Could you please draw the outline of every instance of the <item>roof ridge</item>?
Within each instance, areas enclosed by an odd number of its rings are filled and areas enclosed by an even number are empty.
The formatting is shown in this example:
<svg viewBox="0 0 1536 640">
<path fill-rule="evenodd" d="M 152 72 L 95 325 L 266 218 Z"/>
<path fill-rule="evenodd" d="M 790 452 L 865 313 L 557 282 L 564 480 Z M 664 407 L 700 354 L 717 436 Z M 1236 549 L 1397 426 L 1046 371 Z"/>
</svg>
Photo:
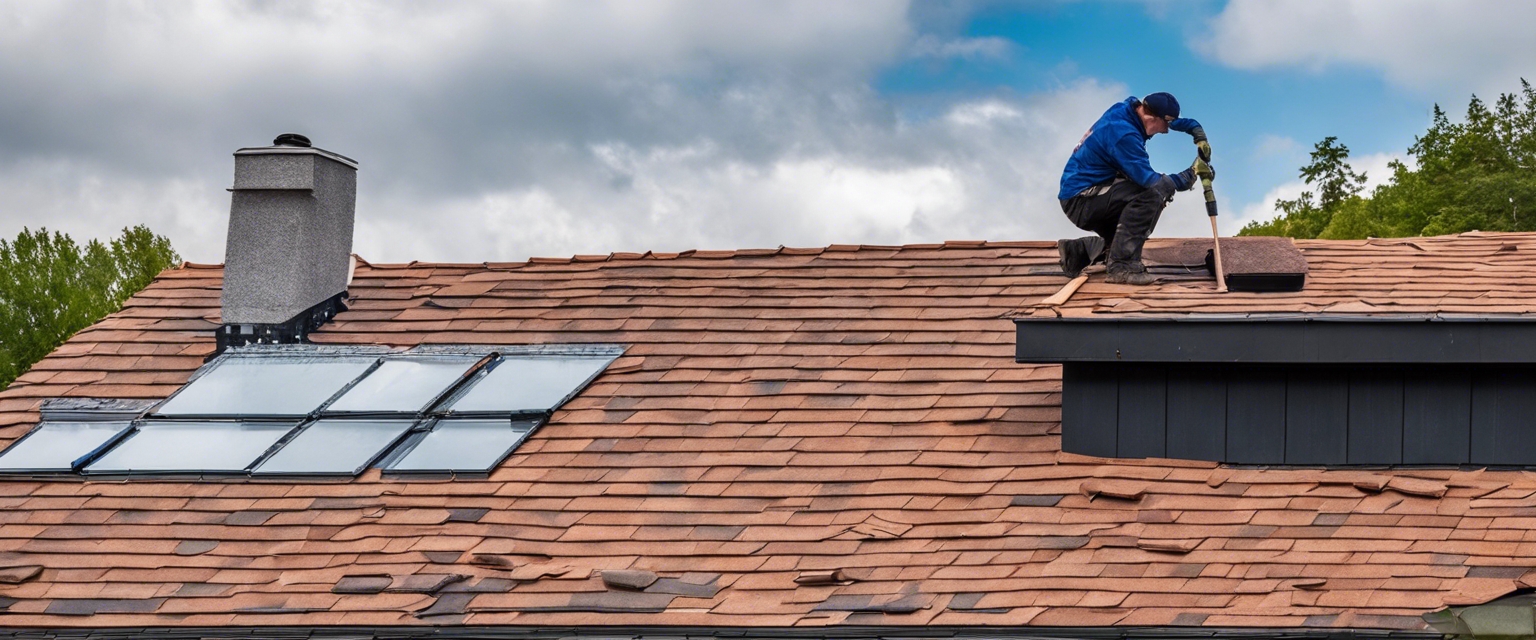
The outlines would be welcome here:
<svg viewBox="0 0 1536 640">
<path fill-rule="evenodd" d="M 613 252 L 605 255 L 595 254 L 576 254 L 564 257 L 532 256 L 522 261 L 504 261 L 466 262 L 462 263 L 413 261 L 405 263 L 370 262 L 358 256 L 360 265 L 378 269 L 396 269 L 422 267 L 477 268 L 500 270 L 520 269 L 529 265 L 558 265 L 582 263 L 653 260 L 670 260 L 684 258 L 713 259 L 729 259 L 741 257 L 765 257 L 783 255 L 815 255 L 826 252 L 897 251 L 914 251 L 999 248 L 1029 248 L 1035 245 L 1042 247 L 1052 245 L 1054 241 L 1036 240 L 991 241 L 985 240 L 949 240 L 941 243 L 911 243 L 896 245 L 858 244 L 833 244 L 815 247 L 792 247 L 781 245 L 775 248 L 711 249 L 689 249 L 672 252 L 657 251 L 633 252 Z"/>
</svg>

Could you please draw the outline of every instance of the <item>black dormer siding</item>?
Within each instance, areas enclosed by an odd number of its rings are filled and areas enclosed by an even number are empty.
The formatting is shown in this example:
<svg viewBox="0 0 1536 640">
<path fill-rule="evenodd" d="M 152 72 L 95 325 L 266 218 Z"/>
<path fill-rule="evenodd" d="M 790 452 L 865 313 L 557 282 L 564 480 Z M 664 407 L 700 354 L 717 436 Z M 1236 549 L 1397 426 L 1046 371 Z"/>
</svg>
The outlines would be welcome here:
<svg viewBox="0 0 1536 640">
<path fill-rule="evenodd" d="M 1521 356 L 1536 349 L 1536 325 L 1519 322 L 1421 320 L 1397 323 L 1372 320 L 1317 322 L 1294 318 L 1284 321 L 1171 322 L 1166 320 L 1019 321 L 1019 361 L 1063 363 L 1062 448 L 1068 452 L 1102 457 L 1195 459 L 1246 465 L 1342 466 L 1347 465 L 1513 466 L 1536 467 L 1536 362 Z"/>
</svg>

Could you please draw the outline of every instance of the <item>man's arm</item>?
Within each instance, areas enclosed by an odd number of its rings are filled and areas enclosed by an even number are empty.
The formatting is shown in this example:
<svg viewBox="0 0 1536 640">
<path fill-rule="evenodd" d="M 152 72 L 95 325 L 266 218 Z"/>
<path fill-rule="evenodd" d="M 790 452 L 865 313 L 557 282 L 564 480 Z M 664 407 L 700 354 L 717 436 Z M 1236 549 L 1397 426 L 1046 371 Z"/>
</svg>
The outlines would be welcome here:
<svg viewBox="0 0 1536 640">
<path fill-rule="evenodd" d="M 1174 191 L 1188 190 L 1193 181 L 1183 174 L 1163 175 L 1152 169 L 1145 145 L 1131 136 L 1126 136 L 1119 139 L 1114 148 L 1115 162 L 1122 173 L 1141 186 L 1158 192 L 1166 198 L 1172 195 Z"/>
</svg>

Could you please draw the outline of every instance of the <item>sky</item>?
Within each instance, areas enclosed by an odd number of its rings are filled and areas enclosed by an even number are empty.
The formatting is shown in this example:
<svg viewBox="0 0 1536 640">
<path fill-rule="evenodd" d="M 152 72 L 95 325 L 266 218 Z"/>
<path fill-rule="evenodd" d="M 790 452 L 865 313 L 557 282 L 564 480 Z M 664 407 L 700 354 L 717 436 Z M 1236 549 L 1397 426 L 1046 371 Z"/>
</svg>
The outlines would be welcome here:
<svg viewBox="0 0 1536 640">
<path fill-rule="evenodd" d="M 41 226 L 82 238 L 108 238 L 127 225 L 147 224 L 193 262 L 222 262 L 235 149 L 269 144 L 278 133 L 296 132 L 361 163 L 354 251 L 372 262 L 493 261 L 630 251 L 1042 239 L 1079 236 L 1055 202 L 1062 168 L 1074 144 L 1107 107 L 1132 95 L 1170 91 L 1211 136 L 1223 235 L 1273 215 L 1273 201 L 1302 192 L 1297 172 L 1315 142 L 1332 135 L 1350 148 L 1354 166 L 1378 182 L 1427 126 L 1435 103 L 1459 118 L 1472 94 L 1490 99 L 1536 77 L 1536 43 L 1525 26 L 1536 22 L 1536 2 L 1202 0 L 983 2 L 650 0 L 477 2 L 0 0 L 0 238 Z M 1154 236 L 1203 236 L 1210 232 L 1199 193 L 1180 194 L 1163 215 Z M 1176 173 L 1194 158 L 1190 138 L 1175 131 L 1148 144 L 1155 169 Z"/>
</svg>

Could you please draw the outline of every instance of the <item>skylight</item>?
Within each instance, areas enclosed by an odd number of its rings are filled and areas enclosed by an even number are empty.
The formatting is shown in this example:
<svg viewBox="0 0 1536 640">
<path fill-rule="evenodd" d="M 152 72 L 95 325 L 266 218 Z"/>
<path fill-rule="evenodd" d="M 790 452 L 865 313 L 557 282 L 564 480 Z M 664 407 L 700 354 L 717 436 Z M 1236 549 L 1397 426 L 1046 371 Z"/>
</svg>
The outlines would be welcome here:
<svg viewBox="0 0 1536 640">
<path fill-rule="evenodd" d="M 0 472 L 67 472 L 76 470 L 79 463 L 106 445 L 132 425 L 130 420 L 116 421 L 84 422 L 44 422 L 0 455 Z"/>
<path fill-rule="evenodd" d="M 41 424 L 0 454 L 0 475 L 80 472 L 93 475 L 186 474 L 276 476 L 287 475 L 352 476 L 374 465 L 405 473 L 487 473 L 502 461 L 563 403 L 576 395 L 623 351 L 611 345 L 467 346 L 435 345 L 394 353 L 381 348 L 304 345 L 267 345 L 234 349 L 206 364 L 187 384 L 145 416 L 153 401 L 75 399 L 47 401 Z"/>
<path fill-rule="evenodd" d="M 479 359 L 474 357 L 439 356 L 441 357 L 395 358 L 387 359 L 377 368 L 328 407 L 327 412 L 353 412 L 364 413 L 387 412 L 416 412 L 426 410 L 429 404 L 466 375 Z"/>
<path fill-rule="evenodd" d="M 375 358 L 261 356 L 241 355 L 216 360 L 203 373 L 181 389 L 154 413 L 161 416 L 303 416 L 312 412 L 375 364 Z"/>
<path fill-rule="evenodd" d="M 534 413 L 551 411 L 579 391 L 611 361 L 612 357 L 569 357 L 530 356 L 526 357 L 506 357 L 493 364 L 470 389 L 448 407 L 453 413 Z"/>
<path fill-rule="evenodd" d="M 248 469 L 270 448 L 298 424 L 291 422 L 196 421 L 186 422 L 154 421 L 138 425 L 137 430 L 117 446 L 86 467 L 86 473 L 181 472 L 239 472 Z"/>
<path fill-rule="evenodd" d="M 308 425 L 280 450 L 262 463 L 253 472 L 257 474 L 340 474 L 353 475 L 361 471 L 415 424 L 411 419 L 322 419 Z"/>
<path fill-rule="evenodd" d="M 404 451 L 396 462 L 389 466 L 391 471 L 413 472 L 488 471 L 499 463 L 516 448 L 539 423 L 532 421 L 511 421 L 505 418 L 495 419 L 475 419 L 454 418 L 440 420 L 408 450 Z"/>
</svg>

